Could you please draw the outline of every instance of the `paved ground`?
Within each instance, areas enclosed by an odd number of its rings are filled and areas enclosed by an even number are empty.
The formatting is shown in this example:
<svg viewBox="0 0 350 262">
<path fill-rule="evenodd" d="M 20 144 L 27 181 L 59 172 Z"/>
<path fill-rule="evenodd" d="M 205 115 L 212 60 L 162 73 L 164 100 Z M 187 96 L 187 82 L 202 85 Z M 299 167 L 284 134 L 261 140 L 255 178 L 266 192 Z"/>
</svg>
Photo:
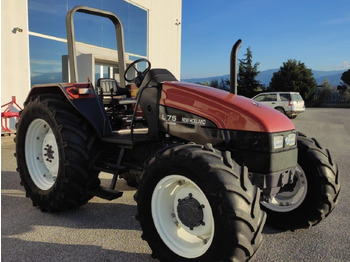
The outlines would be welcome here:
<svg viewBox="0 0 350 262">
<path fill-rule="evenodd" d="M 13 137 L 2 137 L 1 158 L 1 249 L 2 261 L 82 261 L 86 262 L 107 261 L 156 261 L 150 258 L 150 250 L 146 242 L 141 240 L 141 230 L 139 224 L 134 218 L 136 211 L 136 205 L 132 197 L 135 191 L 127 186 L 121 180 L 118 186 L 124 193 L 124 197 L 110 202 L 95 197 L 87 204 L 77 210 L 55 214 L 43 213 L 38 209 L 32 206 L 23 189 L 20 185 L 15 163 Z M 329 148 L 340 169 L 341 175 L 342 190 L 338 206 L 330 216 L 319 225 L 307 230 L 299 230 L 295 232 L 279 232 L 265 226 L 263 233 L 265 241 L 254 261 L 316 261 L 350 261 L 350 189 L 350 178 L 349 174 L 350 166 L 350 109 L 308 109 L 305 113 L 293 120 L 297 129 L 309 136 L 316 137 L 324 147 Z"/>
</svg>

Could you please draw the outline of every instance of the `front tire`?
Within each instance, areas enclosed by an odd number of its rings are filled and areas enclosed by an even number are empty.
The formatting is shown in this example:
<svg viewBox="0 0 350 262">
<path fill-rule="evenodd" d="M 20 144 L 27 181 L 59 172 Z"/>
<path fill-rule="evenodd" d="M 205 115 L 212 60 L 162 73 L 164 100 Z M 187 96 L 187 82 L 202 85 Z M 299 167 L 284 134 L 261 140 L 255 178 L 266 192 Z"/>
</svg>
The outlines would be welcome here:
<svg viewBox="0 0 350 262">
<path fill-rule="evenodd" d="M 42 211 L 48 211 L 52 212 L 71 209 L 85 204 L 92 196 L 88 191 L 89 187 L 95 186 L 99 181 L 97 177 L 97 173 L 89 168 L 92 152 L 92 148 L 95 137 L 92 132 L 89 125 L 83 120 L 63 96 L 51 94 L 33 98 L 26 104 L 18 124 L 16 139 L 16 152 L 18 169 L 21 179 L 21 184 L 25 188 L 27 196 L 31 198 L 34 206 L 39 206 Z"/>
<path fill-rule="evenodd" d="M 317 140 L 309 138 L 299 132 L 297 137 L 298 147 L 298 165 L 293 185 L 287 185 L 281 190 L 285 192 L 278 193 L 270 202 L 262 202 L 262 209 L 267 212 L 267 223 L 271 226 L 280 229 L 289 230 L 293 230 L 301 228 L 308 228 L 317 224 L 326 218 L 332 211 L 337 204 L 340 188 L 338 169 L 337 165 L 334 163 L 328 150 L 321 147 Z"/>
<path fill-rule="evenodd" d="M 143 232 L 142 238 L 147 241 L 153 252 L 152 256 L 162 261 L 245 261 L 251 258 L 262 243 L 262 231 L 266 217 L 259 207 L 260 190 L 253 186 L 250 182 L 246 168 L 241 167 L 232 160 L 229 153 L 216 150 L 209 144 L 205 146 L 190 144 L 172 147 L 158 154 L 151 160 L 142 175 L 138 190 L 135 196 L 138 207 L 138 216 Z"/>
</svg>

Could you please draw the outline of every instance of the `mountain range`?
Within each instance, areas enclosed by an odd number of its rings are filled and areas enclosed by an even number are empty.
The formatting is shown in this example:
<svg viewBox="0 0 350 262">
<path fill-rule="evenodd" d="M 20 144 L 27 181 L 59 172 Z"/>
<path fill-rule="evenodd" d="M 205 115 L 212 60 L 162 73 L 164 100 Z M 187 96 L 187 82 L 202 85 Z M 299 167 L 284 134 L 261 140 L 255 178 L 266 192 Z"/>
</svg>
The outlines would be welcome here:
<svg viewBox="0 0 350 262">
<path fill-rule="evenodd" d="M 321 85 L 323 80 L 327 78 L 332 85 L 333 86 L 338 86 L 341 81 L 341 74 L 347 70 L 327 71 L 312 70 L 313 75 L 318 85 Z M 42 74 L 31 78 L 32 85 L 38 84 L 51 83 L 57 83 L 62 82 L 62 73 L 48 73 L 46 74 Z M 209 82 L 216 79 L 219 81 L 222 79 L 230 79 L 229 74 L 226 75 L 200 78 L 180 79 L 185 82 L 202 83 Z M 263 85 L 268 86 L 272 77 L 273 73 L 278 71 L 280 69 L 271 69 L 269 70 L 261 71 L 257 77 L 257 78 Z"/>
<path fill-rule="evenodd" d="M 341 79 L 342 73 L 346 71 L 346 70 L 327 71 L 313 70 L 312 71 L 313 75 L 318 85 L 321 85 L 324 79 L 328 79 L 328 80 L 332 85 L 333 86 L 338 86 L 341 81 Z M 261 82 L 262 85 L 268 86 L 273 75 L 273 73 L 278 71 L 280 69 L 268 69 L 270 70 L 261 71 L 257 77 L 256 79 Z M 228 74 L 227 75 L 208 77 L 202 78 L 198 78 L 182 79 L 182 81 L 189 82 L 198 83 L 202 83 L 209 82 L 216 79 L 219 81 L 222 79 L 229 79 L 230 77 Z"/>
</svg>

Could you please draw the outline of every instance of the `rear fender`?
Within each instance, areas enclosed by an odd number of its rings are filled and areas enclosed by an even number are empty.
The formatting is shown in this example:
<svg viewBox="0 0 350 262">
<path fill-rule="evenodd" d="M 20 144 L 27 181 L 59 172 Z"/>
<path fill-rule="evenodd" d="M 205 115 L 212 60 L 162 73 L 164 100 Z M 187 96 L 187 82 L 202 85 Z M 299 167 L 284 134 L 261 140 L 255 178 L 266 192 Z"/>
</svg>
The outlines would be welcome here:
<svg viewBox="0 0 350 262">
<path fill-rule="evenodd" d="M 35 96 L 39 96 L 43 94 L 55 94 L 64 95 L 72 106 L 82 115 L 82 117 L 88 121 L 94 129 L 99 137 L 107 137 L 112 135 L 112 129 L 109 120 L 103 107 L 103 105 L 100 99 L 96 94 L 91 83 L 54 83 L 56 84 L 51 84 L 35 85 L 31 90 L 24 104 L 28 103 L 30 97 Z"/>
</svg>

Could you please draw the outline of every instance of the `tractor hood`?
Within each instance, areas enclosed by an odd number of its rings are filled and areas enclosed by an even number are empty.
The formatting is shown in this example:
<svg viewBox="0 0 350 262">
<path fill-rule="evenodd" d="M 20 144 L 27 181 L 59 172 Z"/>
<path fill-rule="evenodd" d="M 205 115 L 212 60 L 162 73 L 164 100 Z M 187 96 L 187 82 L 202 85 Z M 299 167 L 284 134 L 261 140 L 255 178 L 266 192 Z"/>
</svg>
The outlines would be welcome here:
<svg viewBox="0 0 350 262">
<path fill-rule="evenodd" d="M 257 132 L 264 132 L 273 133 L 294 130 L 295 128 L 292 122 L 284 115 L 273 109 L 258 103 L 248 98 L 230 93 L 226 91 L 205 86 L 183 82 L 164 82 L 162 88 L 160 103 L 161 105 L 174 108 L 198 115 L 211 121 L 220 129 L 239 130 Z"/>
</svg>

